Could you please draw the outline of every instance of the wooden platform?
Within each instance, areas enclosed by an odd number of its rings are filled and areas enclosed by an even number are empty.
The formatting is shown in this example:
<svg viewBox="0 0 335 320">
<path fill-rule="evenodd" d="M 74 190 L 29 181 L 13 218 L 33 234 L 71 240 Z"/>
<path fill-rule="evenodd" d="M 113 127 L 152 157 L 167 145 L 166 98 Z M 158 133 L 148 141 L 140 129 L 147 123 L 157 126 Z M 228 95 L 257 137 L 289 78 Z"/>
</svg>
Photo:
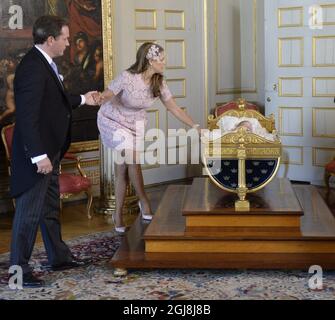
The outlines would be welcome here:
<svg viewBox="0 0 335 320">
<path fill-rule="evenodd" d="M 203 178 L 196 178 L 188 191 L 182 210 L 183 215 L 186 217 L 186 231 L 199 230 L 205 228 L 208 230 L 212 227 L 231 228 L 240 228 L 255 227 L 264 229 L 268 228 L 285 229 L 290 228 L 300 232 L 300 218 L 303 214 L 303 210 L 295 195 L 290 182 L 286 179 L 278 179 L 257 193 L 252 193 L 247 196 L 251 206 L 250 211 L 244 212 L 236 212 L 234 206 L 237 195 L 232 193 L 226 192 L 214 185 L 209 179 Z"/>
<path fill-rule="evenodd" d="M 300 232 L 293 231 L 291 227 L 280 227 L 266 226 L 266 228 L 249 226 L 215 227 L 211 226 L 196 228 L 190 230 L 186 228 L 186 217 L 182 212 L 187 215 L 188 209 L 193 206 L 198 206 L 195 202 L 189 204 L 189 194 L 192 190 L 192 186 L 170 186 L 165 193 L 153 220 L 150 224 L 144 223 L 138 218 L 124 239 L 121 246 L 112 259 L 111 263 L 114 268 L 216 268 L 291 269 L 309 268 L 313 264 L 319 265 L 326 269 L 335 269 L 335 218 L 314 186 L 295 186 L 290 195 L 283 193 L 286 202 L 292 210 L 290 214 L 300 216 Z M 269 190 L 263 192 L 268 192 L 286 184 L 285 180 L 277 179 Z M 299 200 L 293 202 L 289 198 L 295 197 Z M 281 215 L 279 207 L 274 211 Z M 228 196 L 220 191 L 222 197 Z M 301 208 L 305 214 L 301 216 Z M 262 211 L 256 206 L 255 210 Z M 203 199 L 208 199 L 204 194 Z M 213 194 L 207 194 L 210 198 Z M 203 211 L 197 214 L 203 215 Z"/>
</svg>

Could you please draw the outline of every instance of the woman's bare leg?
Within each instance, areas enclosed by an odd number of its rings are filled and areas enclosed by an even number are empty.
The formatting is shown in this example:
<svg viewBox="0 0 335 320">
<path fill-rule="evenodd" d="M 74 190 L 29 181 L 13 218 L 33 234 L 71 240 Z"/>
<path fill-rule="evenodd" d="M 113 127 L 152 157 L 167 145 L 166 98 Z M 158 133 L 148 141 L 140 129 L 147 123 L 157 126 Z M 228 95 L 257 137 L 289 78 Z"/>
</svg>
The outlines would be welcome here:
<svg viewBox="0 0 335 320">
<path fill-rule="evenodd" d="M 116 227 L 119 227 L 124 226 L 123 219 L 123 209 L 128 179 L 127 172 L 127 166 L 124 162 L 124 164 L 117 164 L 115 162 L 115 196 L 116 208 L 114 218 L 115 216 L 115 221 Z"/>
<path fill-rule="evenodd" d="M 144 187 L 143 177 L 142 173 L 141 166 L 140 164 L 129 164 L 128 167 L 128 171 L 130 180 L 135 189 L 136 192 L 140 200 L 142 208 L 143 208 L 145 214 L 152 214 L 150 203 L 146 194 Z"/>
</svg>

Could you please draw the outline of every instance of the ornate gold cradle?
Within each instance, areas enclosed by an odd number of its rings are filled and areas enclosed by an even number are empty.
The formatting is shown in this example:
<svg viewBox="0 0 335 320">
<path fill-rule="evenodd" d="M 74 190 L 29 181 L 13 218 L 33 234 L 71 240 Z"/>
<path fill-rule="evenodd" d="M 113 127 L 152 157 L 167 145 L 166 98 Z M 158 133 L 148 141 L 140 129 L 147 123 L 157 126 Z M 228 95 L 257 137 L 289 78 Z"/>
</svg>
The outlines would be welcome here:
<svg viewBox="0 0 335 320">
<path fill-rule="evenodd" d="M 217 124 L 220 119 L 225 116 L 256 118 L 262 126 L 275 136 L 274 141 L 268 140 L 256 134 L 249 132 L 243 127 L 238 129 L 237 132 L 229 132 L 216 139 L 204 138 L 203 160 L 206 170 L 211 180 L 220 188 L 227 191 L 237 193 L 239 199 L 235 203 L 235 211 L 250 211 L 250 204 L 247 198 L 247 194 L 258 191 L 266 186 L 275 177 L 280 165 L 281 151 L 281 142 L 276 130 L 274 116 L 266 117 L 255 110 L 246 109 L 246 101 L 242 99 L 237 100 L 238 109 L 230 110 L 225 112 L 216 118 L 212 114 L 208 118 L 208 128 L 211 132 L 219 128 Z"/>
</svg>

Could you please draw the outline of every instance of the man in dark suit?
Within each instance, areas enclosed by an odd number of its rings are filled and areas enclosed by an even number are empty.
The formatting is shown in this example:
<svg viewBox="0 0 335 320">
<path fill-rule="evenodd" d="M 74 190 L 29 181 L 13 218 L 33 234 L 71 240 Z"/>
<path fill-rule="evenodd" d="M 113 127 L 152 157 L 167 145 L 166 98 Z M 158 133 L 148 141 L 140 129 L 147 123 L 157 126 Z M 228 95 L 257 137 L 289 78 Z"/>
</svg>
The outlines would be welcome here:
<svg viewBox="0 0 335 320">
<path fill-rule="evenodd" d="M 71 96 L 66 92 L 56 66 L 52 59 L 62 55 L 69 44 L 69 28 L 64 20 L 56 16 L 44 16 L 37 19 L 33 28 L 34 46 L 23 58 L 16 71 L 14 83 L 14 89 L 16 109 L 16 122 L 13 141 L 11 172 L 11 192 L 16 201 L 16 210 L 13 224 L 10 263 L 21 267 L 23 272 L 23 286 L 30 287 L 42 286 L 44 282 L 34 276 L 28 263 L 31 256 L 37 233 L 38 226 L 40 226 L 51 270 L 62 270 L 83 265 L 83 261 L 76 260 L 72 255 L 68 247 L 62 240 L 59 218 L 60 201 L 58 177 L 59 162 L 70 145 L 70 129 L 73 109 L 83 104 L 96 105 L 93 91 L 81 96 Z"/>
</svg>

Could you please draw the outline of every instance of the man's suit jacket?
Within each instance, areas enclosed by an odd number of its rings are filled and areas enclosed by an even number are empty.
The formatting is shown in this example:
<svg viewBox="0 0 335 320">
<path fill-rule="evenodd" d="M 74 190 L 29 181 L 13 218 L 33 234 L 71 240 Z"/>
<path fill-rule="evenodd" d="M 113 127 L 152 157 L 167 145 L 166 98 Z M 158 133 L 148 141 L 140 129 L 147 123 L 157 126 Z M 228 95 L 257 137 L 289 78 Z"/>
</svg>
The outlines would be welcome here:
<svg viewBox="0 0 335 320">
<path fill-rule="evenodd" d="M 33 187 L 44 176 L 37 173 L 37 166 L 31 162 L 31 158 L 44 154 L 52 161 L 58 153 L 63 156 L 70 144 L 71 139 L 70 134 L 70 130 L 72 118 L 72 109 L 80 105 L 81 101 L 81 96 L 71 96 L 67 94 L 57 76 L 45 58 L 37 48 L 33 47 L 25 56 L 17 68 L 15 75 L 14 85 L 14 89 L 16 109 L 16 121 L 13 140 L 11 171 L 11 193 L 13 197 L 16 197 Z"/>
</svg>

